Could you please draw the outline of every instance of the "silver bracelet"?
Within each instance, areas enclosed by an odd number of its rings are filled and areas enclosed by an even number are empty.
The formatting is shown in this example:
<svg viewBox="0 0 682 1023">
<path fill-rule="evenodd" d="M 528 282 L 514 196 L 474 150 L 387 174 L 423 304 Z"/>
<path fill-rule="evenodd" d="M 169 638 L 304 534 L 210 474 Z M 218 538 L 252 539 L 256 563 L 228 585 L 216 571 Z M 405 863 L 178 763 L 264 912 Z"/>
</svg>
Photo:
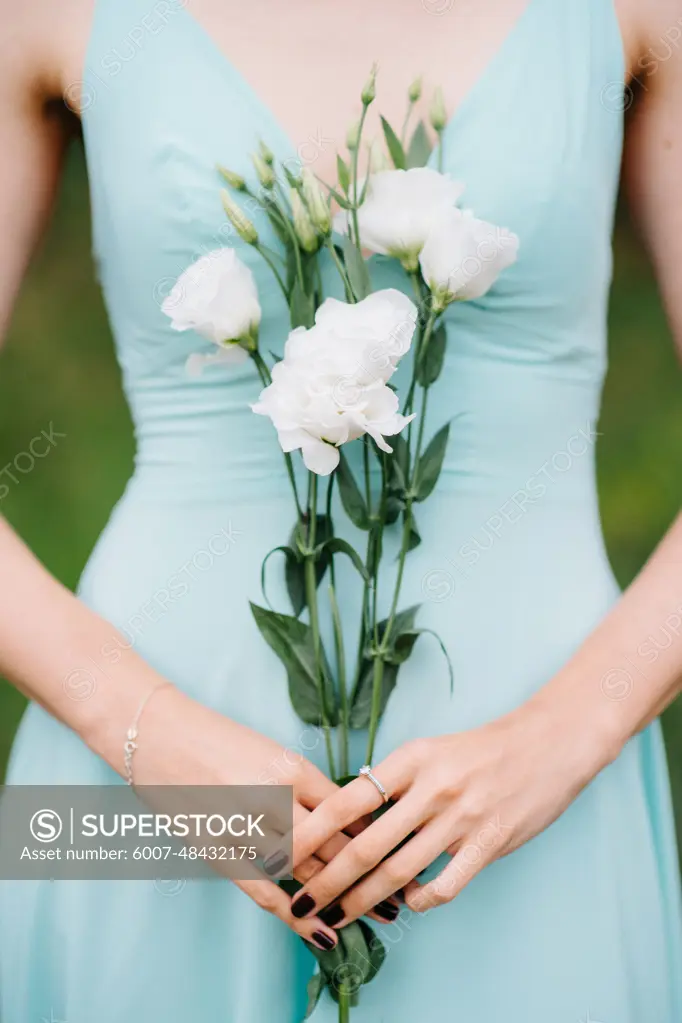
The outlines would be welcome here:
<svg viewBox="0 0 682 1023">
<path fill-rule="evenodd" d="M 138 708 L 132 723 L 126 734 L 126 741 L 124 745 L 124 761 L 125 777 L 126 783 L 130 786 L 134 785 L 132 767 L 134 754 L 137 750 L 139 745 L 137 741 L 139 734 L 138 726 L 142 715 L 148 703 L 154 694 L 163 688 L 171 684 L 167 682 L 162 682 L 146 694 Z"/>
</svg>

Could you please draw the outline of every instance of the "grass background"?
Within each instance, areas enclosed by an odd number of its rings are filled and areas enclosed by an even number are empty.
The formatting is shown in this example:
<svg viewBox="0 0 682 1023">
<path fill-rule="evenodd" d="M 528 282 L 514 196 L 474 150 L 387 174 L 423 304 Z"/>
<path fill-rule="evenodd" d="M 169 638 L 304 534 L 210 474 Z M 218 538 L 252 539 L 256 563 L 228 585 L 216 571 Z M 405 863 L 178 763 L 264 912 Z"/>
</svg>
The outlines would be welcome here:
<svg viewBox="0 0 682 1023">
<path fill-rule="evenodd" d="M 65 437 L 0 501 L 0 510 L 53 573 L 72 588 L 131 470 L 133 449 L 131 426 L 90 254 L 90 233 L 85 170 L 81 147 L 76 143 L 70 154 L 56 214 L 47 239 L 28 276 L 0 362 L 0 468 L 26 449 L 32 438 L 51 425 Z M 625 586 L 639 570 L 682 504 L 682 379 L 651 272 L 624 212 L 620 210 L 616 234 L 616 266 L 610 316 L 610 371 L 607 379 L 598 448 L 599 492 L 608 553 L 620 583 Z M 682 824 L 682 700 L 665 713 L 664 723 L 678 822 Z M 0 777 L 23 706 L 23 699 L 0 679 Z"/>
</svg>

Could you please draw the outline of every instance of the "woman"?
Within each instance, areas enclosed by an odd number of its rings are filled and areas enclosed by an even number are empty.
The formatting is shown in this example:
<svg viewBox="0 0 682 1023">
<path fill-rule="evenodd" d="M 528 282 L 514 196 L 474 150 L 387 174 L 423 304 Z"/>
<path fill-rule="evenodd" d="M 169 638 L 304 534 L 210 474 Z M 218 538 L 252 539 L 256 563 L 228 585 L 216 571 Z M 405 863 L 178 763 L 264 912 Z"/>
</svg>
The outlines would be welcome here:
<svg viewBox="0 0 682 1023">
<path fill-rule="evenodd" d="M 91 184 L 95 249 L 137 434 L 136 470 L 88 565 L 76 599 L 49 576 L 5 524 L 0 532 L 5 584 L 0 599 L 0 670 L 34 701 L 20 726 L 8 777 L 12 783 L 105 783 L 126 775 L 125 732 L 139 718 L 139 744 L 132 766 L 135 783 L 228 784 L 260 780 L 276 768 L 295 789 L 297 875 L 307 883 L 294 903 L 271 882 L 188 885 L 173 898 L 152 883 L 2 885 L 1 992 L 4 1023 L 35 1021 L 295 1023 L 313 962 L 296 934 L 325 949 L 336 941 L 336 926 L 369 911 L 386 922 L 387 963 L 353 1011 L 356 1022 L 446 1020 L 676 1023 L 681 1017 L 679 884 L 664 755 L 656 716 L 676 694 L 682 667 L 680 643 L 659 654 L 650 638 L 679 606 L 682 523 L 675 524 L 635 583 L 620 598 L 603 550 L 594 485 L 595 426 L 604 367 L 611 227 L 621 159 L 625 79 L 641 86 L 628 126 L 625 167 L 632 203 L 652 252 L 673 331 L 682 339 L 680 204 L 682 61 L 673 44 L 680 11 L 674 0 L 499 0 L 329 4 L 221 3 L 216 0 L 66 0 L 2 1 L 0 132 L 7 155 L 2 167 L 2 316 L 5 323 L 55 192 L 64 137 L 49 100 L 61 97 L 82 116 Z M 248 409 L 258 387 L 250 367 L 187 379 L 183 367 L 192 342 L 172 334 L 159 306 L 172 280 L 202 251 L 222 243 L 216 162 L 249 175 L 248 151 L 261 136 L 281 159 L 298 160 L 330 182 L 361 83 L 374 59 L 381 65 L 381 110 L 399 124 L 409 83 L 421 70 L 444 89 L 450 116 L 444 139 L 444 169 L 467 184 L 466 203 L 521 238 L 520 260 L 483 301 L 450 308 L 447 362 L 429 413 L 434 427 L 456 414 L 442 480 L 421 524 L 424 542 L 407 563 L 405 602 L 424 601 L 423 622 L 445 635 L 457 677 L 451 699 L 436 655 L 424 644 L 404 671 L 382 723 L 374 774 L 399 804 L 349 843 L 337 832 L 382 801 L 367 777 L 338 792 L 315 765 L 323 757 L 290 708 L 281 669 L 249 617 L 248 598 L 259 599 L 260 557 L 287 537 L 291 512 L 272 434 Z M 249 251 L 239 250 L 259 278 L 265 347 L 280 348 L 287 331 L 286 310 Z M 420 887 L 415 877 L 445 850 L 455 855 L 439 876 Z M 336 1008 L 325 995 L 314 1020 L 334 1020 Z M 396 842 L 417 828 L 416 836 L 382 864 Z M 403 888 L 409 912 L 390 898 Z"/>
</svg>

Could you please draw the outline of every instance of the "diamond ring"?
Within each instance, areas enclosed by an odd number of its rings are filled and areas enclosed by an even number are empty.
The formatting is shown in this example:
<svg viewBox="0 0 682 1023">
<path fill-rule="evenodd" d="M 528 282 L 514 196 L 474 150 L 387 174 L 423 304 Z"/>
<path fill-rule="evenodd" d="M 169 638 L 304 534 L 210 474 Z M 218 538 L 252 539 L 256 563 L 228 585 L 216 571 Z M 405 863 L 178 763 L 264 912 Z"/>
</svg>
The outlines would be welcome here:
<svg viewBox="0 0 682 1023">
<path fill-rule="evenodd" d="M 359 775 L 367 778 L 376 788 L 380 794 L 384 803 L 389 802 L 389 797 L 384 787 L 372 772 L 370 765 L 363 765 L 359 771 Z"/>
</svg>

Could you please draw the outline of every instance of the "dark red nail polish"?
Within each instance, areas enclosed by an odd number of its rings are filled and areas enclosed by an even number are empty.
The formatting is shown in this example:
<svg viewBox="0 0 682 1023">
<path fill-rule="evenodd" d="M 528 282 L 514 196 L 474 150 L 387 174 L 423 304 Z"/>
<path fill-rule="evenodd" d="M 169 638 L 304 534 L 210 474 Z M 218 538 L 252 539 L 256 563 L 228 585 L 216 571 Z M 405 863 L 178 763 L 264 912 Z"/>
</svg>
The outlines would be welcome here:
<svg viewBox="0 0 682 1023">
<path fill-rule="evenodd" d="M 320 931 L 313 932 L 313 938 L 316 944 L 324 950 L 326 951 L 332 949 L 336 943 L 330 936 L 325 933 Z"/>
<path fill-rule="evenodd" d="M 384 900 L 378 904 L 373 908 L 373 912 L 378 916 L 383 919 L 390 922 L 394 921 L 397 917 L 399 913 L 399 907 L 387 900 Z"/>
<path fill-rule="evenodd" d="M 322 910 L 318 914 L 319 918 L 328 926 L 333 927 L 341 921 L 345 915 L 345 913 L 340 903 L 336 903 Z"/>
<path fill-rule="evenodd" d="M 315 901 L 309 893 L 305 893 L 293 901 L 291 909 L 292 915 L 298 919 L 305 917 L 315 906 Z"/>
</svg>

